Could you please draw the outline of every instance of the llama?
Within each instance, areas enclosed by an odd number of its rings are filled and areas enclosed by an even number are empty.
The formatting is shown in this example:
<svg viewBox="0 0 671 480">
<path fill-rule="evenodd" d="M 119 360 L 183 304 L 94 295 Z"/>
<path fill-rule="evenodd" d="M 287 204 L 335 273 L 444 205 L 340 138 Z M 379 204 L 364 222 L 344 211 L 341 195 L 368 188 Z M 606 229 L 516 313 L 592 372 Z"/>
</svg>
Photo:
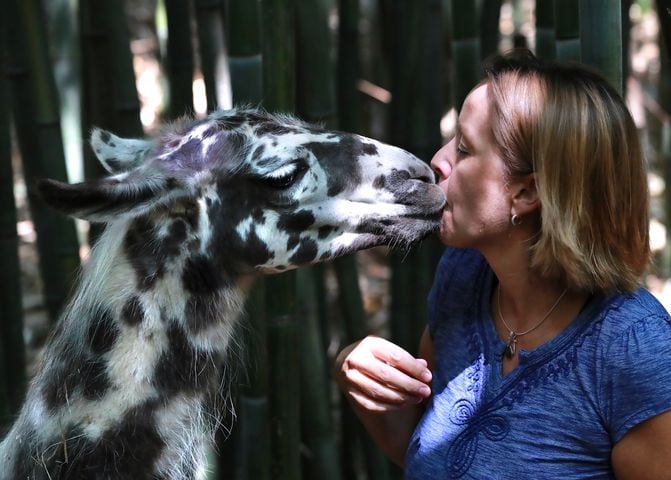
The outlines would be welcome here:
<svg viewBox="0 0 671 480">
<path fill-rule="evenodd" d="M 224 362 L 251 278 L 331 259 L 357 250 L 384 244 L 411 244 L 437 228 L 445 199 L 428 166 L 407 152 L 358 135 L 323 130 L 287 116 L 245 109 L 214 113 L 202 120 L 185 122 L 149 140 L 123 139 L 102 130 L 92 131 L 91 146 L 110 176 L 73 185 L 45 179 L 39 186 L 42 197 L 57 211 L 107 225 L 83 270 L 81 281 L 51 336 L 19 417 L 0 446 L 0 479 L 194 479 L 204 477 L 204 454 L 216 423 L 211 401 L 219 386 L 217 370 Z"/>
</svg>

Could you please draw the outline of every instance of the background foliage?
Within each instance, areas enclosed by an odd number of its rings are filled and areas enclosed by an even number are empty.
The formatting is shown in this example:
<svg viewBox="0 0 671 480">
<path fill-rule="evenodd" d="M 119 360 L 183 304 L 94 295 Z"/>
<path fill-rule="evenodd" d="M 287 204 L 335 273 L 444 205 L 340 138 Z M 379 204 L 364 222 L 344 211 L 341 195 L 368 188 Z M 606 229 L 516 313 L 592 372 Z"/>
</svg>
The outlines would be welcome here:
<svg viewBox="0 0 671 480">
<path fill-rule="evenodd" d="M 671 84 L 670 76 L 671 0 L 484 0 L 125 0 L 2 0 L 0 19 L 0 269 L 0 425 L 7 426 L 19 408 L 43 340 L 70 291 L 78 265 L 99 232 L 49 212 L 34 196 L 33 183 L 41 176 L 73 181 L 102 174 L 83 138 L 94 124 L 126 137 L 150 134 L 160 122 L 239 104 L 259 105 L 271 111 L 287 111 L 331 128 L 357 132 L 404 147 L 428 161 L 452 130 L 459 106 L 480 75 L 481 61 L 491 54 L 526 44 L 542 57 L 581 60 L 599 69 L 627 97 L 649 154 L 655 259 L 647 284 L 666 303 L 671 260 L 665 232 L 671 197 L 663 188 L 671 182 Z M 400 470 L 387 462 L 361 429 L 330 380 L 330 363 L 339 348 L 372 332 L 387 336 L 414 353 L 425 321 L 425 299 L 441 247 L 431 238 L 407 253 L 379 249 L 257 282 L 249 302 L 244 365 L 232 394 L 237 418 L 228 418 L 211 459 L 212 479 L 400 479 Z"/>
</svg>

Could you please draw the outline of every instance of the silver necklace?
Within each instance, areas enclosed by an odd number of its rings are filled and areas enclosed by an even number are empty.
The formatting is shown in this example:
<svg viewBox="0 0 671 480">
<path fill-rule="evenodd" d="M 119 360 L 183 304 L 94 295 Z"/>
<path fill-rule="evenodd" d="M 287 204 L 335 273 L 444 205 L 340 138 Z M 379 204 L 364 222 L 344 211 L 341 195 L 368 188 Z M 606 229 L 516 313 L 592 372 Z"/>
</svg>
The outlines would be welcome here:
<svg viewBox="0 0 671 480">
<path fill-rule="evenodd" d="M 542 325 L 553 312 L 567 292 L 568 288 L 563 291 L 552 306 L 538 323 L 526 331 L 521 332 L 517 332 L 508 325 L 502 314 L 500 299 L 501 288 L 499 284 L 497 295 L 497 303 L 499 318 L 509 332 L 509 335 L 506 346 L 503 352 L 503 356 L 510 359 L 515 355 L 516 349 L 517 339 L 522 336 L 527 334 L 533 331 Z"/>
</svg>

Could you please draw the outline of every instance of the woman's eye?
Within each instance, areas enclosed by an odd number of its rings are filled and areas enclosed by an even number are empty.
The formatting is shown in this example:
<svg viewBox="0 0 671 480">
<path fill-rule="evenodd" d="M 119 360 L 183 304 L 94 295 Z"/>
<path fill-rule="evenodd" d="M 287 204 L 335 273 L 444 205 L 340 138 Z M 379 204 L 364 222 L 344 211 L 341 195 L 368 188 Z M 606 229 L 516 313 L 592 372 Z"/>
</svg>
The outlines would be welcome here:
<svg viewBox="0 0 671 480">
<path fill-rule="evenodd" d="M 467 155 L 468 153 L 468 151 L 465 146 L 464 147 L 461 143 L 457 145 L 457 152 L 462 155 Z"/>
</svg>

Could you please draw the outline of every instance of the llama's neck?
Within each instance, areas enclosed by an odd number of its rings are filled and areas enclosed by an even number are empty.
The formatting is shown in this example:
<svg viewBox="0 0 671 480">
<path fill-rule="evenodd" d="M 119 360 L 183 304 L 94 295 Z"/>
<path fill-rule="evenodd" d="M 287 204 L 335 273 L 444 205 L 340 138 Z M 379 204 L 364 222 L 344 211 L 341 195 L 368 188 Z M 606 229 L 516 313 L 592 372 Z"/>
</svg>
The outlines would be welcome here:
<svg viewBox="0 0 671 480">
<path fill-rule="evenodd" d="M 143 225 L 136 222 L 130 225 L 113 225 L 103 234 L 84 273 L 81 286 L 60 321 L 45 351 L 43 364 L 32 384 L 21 416 L 0 449 L 0 464 L 11 466 L 0 474 L 0 478 L 66 478 L 84 472 L 92 478 L 107 478 L 108 472 L 118 472 L 122 478 L 195 478 L 203 462 L 203 451 L 208 442 L 213 418 L 210 407 L 221 378 L 220 368 L 229 346 L 243 299 L 242 289 L 229 278 L 223 283 L 206 256 L 187 250 L 184 246 L 198 247 L 198 236 L 185 225 Z M 157 238 L 147 238 L 149 231 L 164 231 Z"/>
</svg>

